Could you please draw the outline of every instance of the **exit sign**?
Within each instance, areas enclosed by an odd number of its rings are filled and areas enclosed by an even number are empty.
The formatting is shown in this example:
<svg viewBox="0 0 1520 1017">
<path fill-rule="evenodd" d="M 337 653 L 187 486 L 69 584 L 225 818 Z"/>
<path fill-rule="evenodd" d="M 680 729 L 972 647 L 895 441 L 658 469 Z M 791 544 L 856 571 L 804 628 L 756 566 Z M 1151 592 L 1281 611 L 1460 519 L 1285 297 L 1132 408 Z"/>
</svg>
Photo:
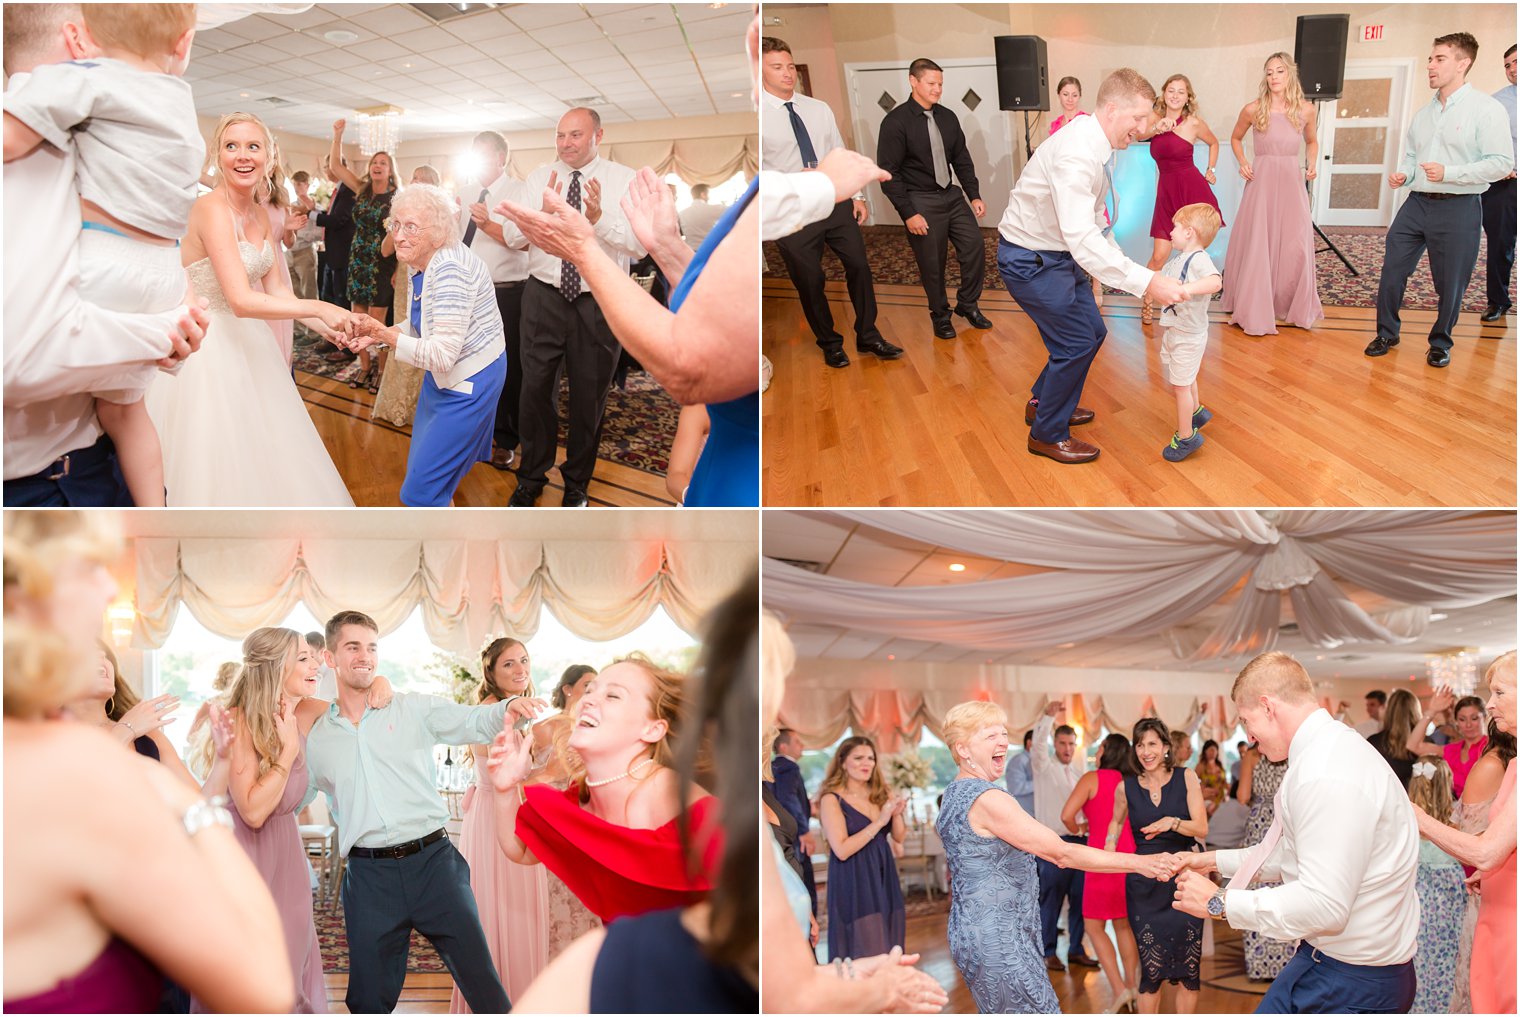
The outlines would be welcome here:
<svg viewBox="0 0 1520 1017">
<path fill-rule="evenodd" d="M 1379 24 L 1377 25 L 1366 25 L 1362 26 L 1360 42 L 1373 42 L 1382 41 L 1384 37 L 1384 25 Z"/>
</svg>

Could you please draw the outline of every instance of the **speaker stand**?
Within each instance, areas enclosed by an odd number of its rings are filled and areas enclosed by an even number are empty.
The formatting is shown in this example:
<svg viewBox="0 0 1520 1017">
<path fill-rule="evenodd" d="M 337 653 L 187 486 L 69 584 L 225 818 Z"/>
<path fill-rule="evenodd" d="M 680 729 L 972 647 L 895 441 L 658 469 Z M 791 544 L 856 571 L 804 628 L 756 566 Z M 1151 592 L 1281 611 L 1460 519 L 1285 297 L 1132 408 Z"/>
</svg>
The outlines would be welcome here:
<svg viewBox="0 0 1520 1017">
<path fill-rule="evenodd" d="M 1311 182 L 1305 179 L 1306 192 L 1310 192 L 1311 212 L 1311 225 L 1315 233 L 1326 246 L 1315 250 L 1316 255 L 1328 251 L 1334 253 L 1353 277 L 1359 277 L 1359 273 L 1343 253 L 1325 233 L 1318 224 L 1313 221 L 1312 214 L 1312 195 Z M 1320 105 L 1325 100 L 1311 100 L 1316 110 L 1316 120 L 1319 121 Z"/>
<path fill-rule="evenodd" d="M 1024 136 L 1026 151 L 1026 167 L 1029 160 L 1033 158 L 1031 126 L 1027 109 L 1023 111 L 1024 129 Z"/>
</svg>

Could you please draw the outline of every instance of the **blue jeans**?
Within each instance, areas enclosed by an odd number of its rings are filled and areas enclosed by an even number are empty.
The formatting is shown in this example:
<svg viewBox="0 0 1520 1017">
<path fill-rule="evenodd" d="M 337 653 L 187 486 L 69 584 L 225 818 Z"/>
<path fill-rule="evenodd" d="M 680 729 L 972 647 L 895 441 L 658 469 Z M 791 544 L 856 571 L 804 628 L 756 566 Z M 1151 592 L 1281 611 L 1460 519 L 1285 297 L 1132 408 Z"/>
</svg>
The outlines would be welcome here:
<svg viewBox="0 0 1520 1017">
<path fill-rule="evenodd" d="M 1084 875 L 1082 869 L 1063 868 L 1038 857 L 1039 898 L 1044 955 L 1050 957 L 1057 955 L 1058 923 L 1063 903 L 1068 904 L 1068 927 L 1069 939 L 1067 957 L 1081 955 L 1084 929 L 1082 902 Z M 1085 839 L 1079 836 L 1067 835 L 1061 838 L 1068 843 L 1085 844 Z"/>
<path fill-rule="evenodd" d="M 1333 959 L 1306 943 L 1301 943 L 1297 952 L 1273 982 L 1255 1012 L 1264 1013 L 1407 1013 L 1416 995 L 1416 980 L 1413 962 L 1384 966 L 1355 965 Z"/>
<path fill-rule="evenodd" d="M 1035 441 L 1057 443 L 1069 438 L 1069 420 L 1078 403 L 1091 363 L 1108 332 L 1093 298 L 1089 277 L 1068 252 L 1032 251 L 999 239 L 996 265 L 1008 291 L 1037 326 L 1048 353 L 1047 363 L 1030 389 L 1038 404 L 1030 435 Z"/>
</svg>

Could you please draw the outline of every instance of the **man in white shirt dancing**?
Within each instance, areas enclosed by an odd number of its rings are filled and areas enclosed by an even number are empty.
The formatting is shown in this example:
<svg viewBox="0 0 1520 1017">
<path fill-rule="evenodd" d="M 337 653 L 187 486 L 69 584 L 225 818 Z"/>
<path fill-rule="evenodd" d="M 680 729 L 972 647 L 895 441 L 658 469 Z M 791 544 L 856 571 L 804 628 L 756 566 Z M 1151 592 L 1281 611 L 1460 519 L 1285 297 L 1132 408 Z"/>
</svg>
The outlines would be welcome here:
<svg viewBox="0 0 1520 1017">
<path fill-rule="evenodd" d="M 1272 652 L 1257 656 L 1239 673 L 1231 693 L 1243 725 L 1268 759 L 1291 762 L 1276 799 L 1275 821 L 1258 846 L 1176 857 L 1193 871 L 1179 876 L 1174 907 L 1194 915 L 1212 918 L 1280 940 L 1302 940 L 1297 953 L 1278 976 L 1257 1008 L 1257 1013 L 1407 1013 L 1417 989 L 1413 963 L 1421 914 L 1415 888 L 1420 838 L 1414 815 L 1400 780 L 1366 740 L 1316 705 L 1313 684 L 1302 666 L 1287 654 Z M 1252 890 L 1246 888 L 1255 873 L 1283 885 Z M 1203 874 L 1215 869 L 1232 879 L 1220 889 Z"/>
<path fill-rule="evenodd" d="M 1095 116 L 1079 118 L 1042 144 L 1017 181 L 999 227 L 998 268 L 1008 290 L 1035 323 L 1048 352 L 1048 362 L 1032 386 L 1032 397 L 1025 409 L 1025 422 L 1031 425 L 1028 450 L 1064 464 L 1085 463 L 1098 457 L 1099 448 L 1070 436 L 1070 426 L 1092 422 L 1095 413 L 1077 405 L 1090 365 L 1107 332 L 1092 294 L 1090 277 L 1138 296 L 1148 293 L 1159 306 L 1171 305 L 1187 298 L 1181 284 L 1130 260 L 1102 236 L 1100 220 L 1106 181 L 1104 167 L 1113 151 L 1127 147 L 1148 118 L 1155 92 L 1146 79 L 1133 69 L 1121 68 L 1107 77 L 1098 91 Z"/>
</svg>

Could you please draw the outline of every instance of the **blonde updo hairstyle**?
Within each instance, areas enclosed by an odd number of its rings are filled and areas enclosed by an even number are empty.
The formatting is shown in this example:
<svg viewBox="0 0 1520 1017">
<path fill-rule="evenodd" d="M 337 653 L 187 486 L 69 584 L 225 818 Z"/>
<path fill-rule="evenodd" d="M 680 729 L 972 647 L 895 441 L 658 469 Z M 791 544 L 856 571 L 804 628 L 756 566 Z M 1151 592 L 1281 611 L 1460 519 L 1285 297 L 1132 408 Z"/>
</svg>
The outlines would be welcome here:
<svg viewBox="0 0 1520 1017">
<path fill-rule="evenodd" d="M 941 739 L 950 750 L 954 762 L 959 766 L 963 762 L 956 746 L 966 744 L 982 729 L 990 725 L 1007 725 L 1007 713 L 997 704 L 984 701 L 969 701 L 954 706 L 946 713 L 942 728 Z"/>
<path fill-rule="evenodd" d="M 267 163 L 265 176 L 256 187 L 254 197 L 258 203 L 270 203 L 273 193 L 273 177 L 278 171 L 279 152 L 271 132 L 263 121 L 253 113 L 235 112 L 223 116 L 218 123 L 208 155 L 208 166 L 215 168 L 218 182 L 223 182 L 220 164 L 220 154 L 225 134 L 230 128 L 239 124 L 248 123 L 255 124 L 264 136 Z"/>
<path fill-rule="evenodd" d="M 304 637 L 293 630 L 279 627 L 261 627 L 244 639 L 242 667 L 228 697 L 228 707 L 237 711 L 242 726 L 246 726 L 250 740 L 259 757 L 258 777 L 262 777 L 277 765 L 284 747 L 276 726 L 285 679 L 298 658 L 298 644 L 304 643 Z"/>
<path fill-rule="evenodd" d="M 66 563 L 82 561 L 104 566 L 120 552 L 120 538 L 113 515 L 59 510 L 55 511 L 7 511 L 4 517 L 4 716 L 29 719 L 50 716 L 88 691 L 94 680 L 95 646 L 75 643 L 46 623 L 43 616 L 44 604 L 53 593 L 58 572 Z"/>
</svg>

